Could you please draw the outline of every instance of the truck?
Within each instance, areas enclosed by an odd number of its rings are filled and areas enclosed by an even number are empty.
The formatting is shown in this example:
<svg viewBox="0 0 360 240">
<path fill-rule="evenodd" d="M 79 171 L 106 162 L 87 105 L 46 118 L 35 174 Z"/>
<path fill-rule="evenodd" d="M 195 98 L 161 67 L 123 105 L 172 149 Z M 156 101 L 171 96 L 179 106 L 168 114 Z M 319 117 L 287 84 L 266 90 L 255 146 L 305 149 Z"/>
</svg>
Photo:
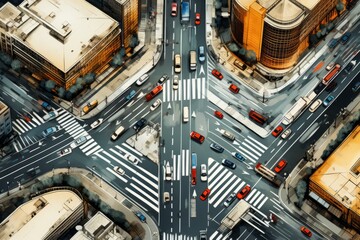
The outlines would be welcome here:
<svg viewBox="0 0 360 240">
<path fill-rule="evenodd" d="M 181 3 L 181 23 L 184 23 L 189 22 L 190 18 L 190 6 L 189 2 L 185 2 L 185 1 Z"/>
<path fill-rule="evenodd" d="M 305 98 L 301 97 L 295 104 L 287 113 L 284 117 L 283 121 L 281 122 L 285 125 L 288 125 L 294 121 L 299 115 L 302 111 L 307 105 L 308 102 Z"/>
<path fill-rule="evenodd" d="M 336 63 L 334 67 L 324 76 L 322 82 L 324 85 L 328 85 L 335 77 L 337 75 L 341 68 L 341 65 L 337 63 Z"/>
<path fill-rule="evenodd" d="M 229 229 L 233 229 L 241 220 L 251 209 L 251 205 L 245 201 L 244 200 L 240 200 L 226 216 L 222 219 L 221 224 L 219 228 L 220 232 L 223 232 Z"/>
<path fill-rule="evenodd" d="M 196 185 L 196 176 L 197 168 L 196 170 L 197 166 L 197 155 L 196 153 L 192 153 L 192 156 L 191 161 L 192 159 L 191 168 L 191 183 L 192 185 Z"/>
<path fill-rule="evenodd" d="M 256 173 L 260 174 L 261 175 L 265 178 L 270 181 L 277 186 L 280 186 L 282 182 L 282 180 L 278 178 L 278 175 L 273 171 L 266 167 L 260 163 L 257 163 L 257 164 L 254 169 Z"/>
</svg>

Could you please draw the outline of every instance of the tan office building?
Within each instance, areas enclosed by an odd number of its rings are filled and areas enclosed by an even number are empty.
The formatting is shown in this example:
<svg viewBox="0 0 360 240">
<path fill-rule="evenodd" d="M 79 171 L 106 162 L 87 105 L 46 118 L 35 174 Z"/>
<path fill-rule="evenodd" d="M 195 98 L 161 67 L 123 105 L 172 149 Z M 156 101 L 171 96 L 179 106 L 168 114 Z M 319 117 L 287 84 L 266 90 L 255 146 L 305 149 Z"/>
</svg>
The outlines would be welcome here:
<svg viewBox="0 0 360 240">
<path fill-rule="evenodd" d="M 84 0 L 26 0 L 16 7 L 10 3 L 6 3 L 0 10 L 0 46 L 1 50 L 22 61 L 40 79 L 52 79 L 59 85 L 67 89 L 74 84 L 77 78 L 91 72 L 98 73 L 102 67 L 110 61 L 113 55 L 120 47 L 120 33 L 119 24 L 114 20 Z"/>
<path fill-rule="evenodd" d="M 310 196 L 316 200 L 335 216 L 349 224 L 352 227 L 359 232 L 360 230 L 360 147 L 360 126 L 357 126 L 349 136 L 344 141 L 326 160 L 316 171 L 310 178 Z"/>
<path fill-rule="evenodd" d="M 231 33 L 234 40 L 248 50 L 255 51 L 258 62 L 269 68 L 276 69 L 285 69 L 293 67 L 298 61 L 300 56 L 309 46 L 309 35 L 316 32 L 318 30 L 320 23 L 325 23 L 337 16 L 335 7 L 339 0 L 232 0 L 231 17 Z"/>
<path fill-rule="evenodd" d="M 9 107 L 4 103 L 1 100 L 0 103 L 0 139 L 1 139 L 11 133 L 12 129 L 11 116 Z"/>
</svg>

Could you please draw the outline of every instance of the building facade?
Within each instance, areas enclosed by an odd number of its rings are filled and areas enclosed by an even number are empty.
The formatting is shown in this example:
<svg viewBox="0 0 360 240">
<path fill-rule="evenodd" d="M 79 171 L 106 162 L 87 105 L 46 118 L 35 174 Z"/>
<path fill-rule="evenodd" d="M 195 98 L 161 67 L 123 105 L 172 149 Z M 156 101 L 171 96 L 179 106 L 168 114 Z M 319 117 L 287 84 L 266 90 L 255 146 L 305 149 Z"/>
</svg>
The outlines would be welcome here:
<svg viewBox="0 0 360 240">
<path fill-rule="evenodd" d="M 11 116 L 9 107 L 4 103 L 1 100 L 0 103 L 0 139 L 2 139 L 8 135 L 12 131 Z"/>
<path fill-rule="evenodd" d="M 139 21 L 141 14 L 139 0 L 87 0 L 95 6 L 97 6 L 110 16 L 118 21 L 120 26 L 121 32 L 121 41 L 126 50 L 129 51 L 130 40 L 133 34 L 137 34 L 139 29 Z"/>
<path fill-rule="evenodd" d="M 339 0 L 256 0 L 232 0 L 231 17 L 231 32 L 233 40 L 248 50 L 253 50 L 256 54 L 258 62 L 271 69 L 287 69 L 292 67 L 298 63 L 301 54 L 309 47 L 309 35 L 316 32 L 319 28 L 320 24 L 325 24 L 338 15 L 335 8 Z"/>
<path fill-rule="evenodd" d="M 16 7 L 10 3 L 6 3 L 0 10 L 0 46 L 1 50 L 22 61 L 34 74 L 38 79 L 51 79 L 55 81 L 57 85 L 68 89 L 75 83 L 76 79 L 90 72 L 97 73 L 111 60 L 115 52 L 117 52 L 121 45 L 119 24 L 113 19 L 83 0 L 74 1 L 68 0 L 57 1 L 53 0 L 26 0 Z"/>
<path fill-rule="evenodd" d="M 310 189 L 310 196 L 335 216 L 349 225 L 359 232 L 360 230 L 360 150 L 358 146 L 360 145 L 360 126 L 357 126 L 353 131 L 343 142 L 314 173 L 310 178 L 309 191 Z"/>
</svg>

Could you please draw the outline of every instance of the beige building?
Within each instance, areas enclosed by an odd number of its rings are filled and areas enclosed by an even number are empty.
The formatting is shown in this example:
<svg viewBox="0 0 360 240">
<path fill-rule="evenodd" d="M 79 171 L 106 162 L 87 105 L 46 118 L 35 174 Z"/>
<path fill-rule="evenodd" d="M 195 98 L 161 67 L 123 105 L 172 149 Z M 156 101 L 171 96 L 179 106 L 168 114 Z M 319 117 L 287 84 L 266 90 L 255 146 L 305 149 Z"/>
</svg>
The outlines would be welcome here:
<svg viewBox="0 0 360 240">
<path fill-rule="evenodd" d="M 271 69 L 287 69 L 292 67 L 299 61 L 300 55 L 309 47 L 309 35 L 319 30 L 319 25 L 327 22 L 337 16 L 335 7 L 339 0 L 232 0 L 231 17 L 231 33 L 234 41 L 243 46 L 248 50 L 253 50 L 256 54 L 258 62 Z"/>
<path fill-rule="evenodd" d="M 120 48 L 120 34 L 119 23 L 84 0 L 63 0 L 59 1 L 55 0 L 26 0 L 16 7 L 10 3 L 6 3 L 0 10 L 0 46 L 1 50 L 20 60 L 33 71 L 36 77 L 40 79 L 52 79 L 59 85 L 67 89 L 74 84 L 77 78 L 84 75 L 89 72 L 97 73 L 105 65 L 111 60 L 113 55 Z"/>
<path fill-rule="evenodd" d="M 121 32 L 121 42 L 125 49 L 129 50 L 130 39 L 132 35 L 138 33 L 139 26 L 140 12 L 140 0 L 87 0 L 96 6 L 99 6 L 106 13 L 118 21 L 120 26 Z"/>
<path fill-rule="evenodd" d="M 12 130 L 11 115 L 9 107 L 4 103 L 1 100 L 0 103 L 0 139 L 1 139 L 9 134 Z"/>
<path fill-rule="evenodd" d="M 357 126 L 349 136 L 344 141 L 328 158 L 316 171 L 310 178 L 310 196 L 316 200 L 335 216 L 344 221 L 359 232 L 360 230 L 360 147 L 360 126 Z"/>
<path fill-rule="evenodd" d="M 65 190 L 58 190 L 46 193 L 36 197 L 20 206 L 0 224 L 0 239 L 5 240 L 9 239 L 13 240 L 36 239 L 59 239 L 60 236 L 70 228 L 74 227 L 83 217 L 84 212 L 83 201 L 78 195 L 71 191 Z"/>
</svg>

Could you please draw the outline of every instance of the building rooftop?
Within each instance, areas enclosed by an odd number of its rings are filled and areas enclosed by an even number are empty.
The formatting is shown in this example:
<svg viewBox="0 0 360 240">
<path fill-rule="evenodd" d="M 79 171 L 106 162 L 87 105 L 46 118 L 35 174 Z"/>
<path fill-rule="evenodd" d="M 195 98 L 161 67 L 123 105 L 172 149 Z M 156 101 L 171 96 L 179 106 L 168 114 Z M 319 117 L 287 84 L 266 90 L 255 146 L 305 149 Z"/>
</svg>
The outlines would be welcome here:
<svg viewBox="0 0 360 240">
<path fill-rule="evenodd" d="M 77 209 L 82 206 L 82 201 L 73 191 L 62 190 L 60 191 L 53 191 L 34 198 L 26 203 L 25 203 L 19 207 L 0 224 L 0 239 L 4 240 L 9 239 L 13 240 L 36 239 L 43 239 L 51 230 L 55 226 L 63 222 Z"/>
<path fill-rule="evenodd" d="M 113 19 L 84 0 L 63 0 L 59 1 L 55 0 L 26 0 L 19 5 L 18 9 L 9 3 L 5 4 L 0 10 L 0 22 L 6 23 L 4 25 L 13 27 L 8 31 L 12 32 L 13 37 L 36 53 L 42 56 L 59 69 L 65 73 L 69 70 L 95 46 L 98 42 L 109 34 L 113 29 L 118 27 L 118 23 Z M 14 20 L 21 13 L 20 10 L 26 13 Z"/>
<path fill-rule="evenodd" d="M 7 108 L 8 110 L 8 106 L 4 103 L 1 101 L 0 102 L 0 113 L 4 112 L 4 110 L 5 112 Z"/>
<path fill-rule="evenodd" d="M 280 22 L 288 22 L 293 21 L 297 18 L 302 14 L 303 10 L 289 0 L 282 0 L 274 7 L 268 12 L 268 15 L 272 18 Z"/>
<path fill-rule="evenodd" d="M 336 150 L 331 155 L 311 177 L 310 180 L 336 199 L 349 209 L 360 215 L 360 172 L 360 126 L 357 126 L 354 130 Z"/>
<path fill-rule="evenodd" d="M 319 0 L 294 0 L 297 2 L 306 7 L 307 9 L 311 10 L 321 1 Z"/>
</svg>

